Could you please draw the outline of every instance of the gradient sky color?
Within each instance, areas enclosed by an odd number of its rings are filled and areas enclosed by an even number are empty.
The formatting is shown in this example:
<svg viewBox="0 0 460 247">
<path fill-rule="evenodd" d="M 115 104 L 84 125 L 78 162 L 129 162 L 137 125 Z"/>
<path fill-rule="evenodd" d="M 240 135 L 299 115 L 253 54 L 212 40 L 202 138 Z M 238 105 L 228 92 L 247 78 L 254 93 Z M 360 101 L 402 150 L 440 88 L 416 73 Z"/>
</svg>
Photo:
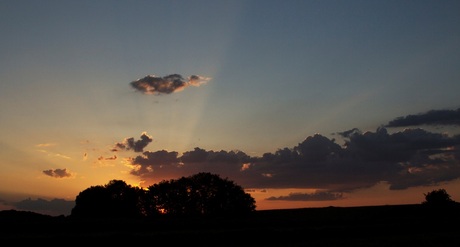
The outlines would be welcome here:
<svg viewBox="0 0 460 247">
<path fill-rule="evenodd" d="M 46 211 L 63 201 L 73 201 L 80 191 L 94 185 L 103 185 L 114 179 L 121 179 L 132 185 L 145 187 L 165 179 L 173 179 L 203 171 L 214 172 L 243 186 L 257 200 L 257 209 L 418 203 L 424 200 L 424 193 L 444 187 L 454 200 L 460 201 L 460 116 L 460 1 L 363 1 L 293 1 L 252 0 L 238 1 L 89 1 L 45 0 L 41 1 L 5 0 L 0 2 L 0 167 L 0 209 L 14 208 Z"/>
</svg>

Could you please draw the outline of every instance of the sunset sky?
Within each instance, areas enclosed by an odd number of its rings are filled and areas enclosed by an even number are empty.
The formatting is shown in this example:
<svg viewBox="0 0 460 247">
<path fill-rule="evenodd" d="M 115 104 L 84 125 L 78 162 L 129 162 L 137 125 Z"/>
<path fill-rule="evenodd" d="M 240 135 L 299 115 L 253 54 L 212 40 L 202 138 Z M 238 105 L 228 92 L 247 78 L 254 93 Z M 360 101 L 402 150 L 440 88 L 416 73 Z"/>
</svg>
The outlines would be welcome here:
<svg viewBox="0 0 460 247">
<path fill-rule="evenodd" d="M 460 1 L 372 1 L 295 0 L 169 1 L 90 1 L 44 0 L 40 1 L 2 0 L 0 6 L 0 207 L 54 213 L 63 204 L 74 201 L 78 193 L 91 186 L 107 184 L 111 179 L 120 179 L 131 185 L 145 187 L 166 179 L 174 179 L 204 171 L 215 173 L 240 185 L 255 198 L 258 210 L 308 207 L 407 204 L 423 202 L 425 193 L 444 187 L 454 201 L 460 201 Z"/>
</svg>

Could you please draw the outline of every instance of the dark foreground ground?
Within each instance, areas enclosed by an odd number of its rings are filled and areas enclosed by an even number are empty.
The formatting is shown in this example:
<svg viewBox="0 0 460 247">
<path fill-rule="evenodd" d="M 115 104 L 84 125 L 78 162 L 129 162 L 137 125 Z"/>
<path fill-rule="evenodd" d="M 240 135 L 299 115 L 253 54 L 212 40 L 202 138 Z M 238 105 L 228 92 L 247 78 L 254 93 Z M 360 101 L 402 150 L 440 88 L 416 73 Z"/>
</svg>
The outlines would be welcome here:
<svg viewBox="0 0 460 247">
<path fill-rule="evenodd" d="M 460 207 L 442 208 L 428 208 L 421 205 L 398 205 L 394 206 L 338 207 L 294 209 L 256 211 L 253 215 L 245 217 L 177 219 L 141 219 L 79 220 L 63 216 L 55 217 L 20 211 L 0 211 L 0 244 L 4 246 L 23 244 L 72 245 L 90 245 L 99 244 L 121 246 L 147 245 L 152 246 L 286 246 L 392 246 L 418 247 L 423 246 L 441 247 L 446 246 L 460 247 Z"/>
</svg>

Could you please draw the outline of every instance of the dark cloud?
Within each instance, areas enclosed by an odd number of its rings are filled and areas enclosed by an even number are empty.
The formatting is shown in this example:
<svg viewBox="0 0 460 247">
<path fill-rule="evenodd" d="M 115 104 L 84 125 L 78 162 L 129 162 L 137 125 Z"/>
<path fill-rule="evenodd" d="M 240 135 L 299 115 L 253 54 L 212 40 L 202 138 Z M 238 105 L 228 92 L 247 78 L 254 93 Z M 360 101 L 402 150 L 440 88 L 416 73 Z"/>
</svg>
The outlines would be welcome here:
<svg viewBox="0 0 460 247">
<path fill-rule="evenodd" d="M 51 170 L 53 169 L 48 170 L 44 170 L 43 173 L 49 176 L 59 178 L 71 177 L 72 174 L 69 172 L 65 168 L 63 169 L 57 169 Z"/>
<path fill-rule="evenodd" d="M 396 118 L 388 123 L 385 127 L 405 127 L 409 126 L 430 125 L 460 125 L 460 108 L 456 110 L 432 110 L 425 113 L 414 115 L 410 115 Z"/>
<path fill-rule="evenodd" d="M 353 129 L 341 132 L 336 133 L 343 137 L 348 138 L 352 135 L 357 133 L 359 134 L 361 133 L 359 129 L 357 128 L 353 128 Z"/>
<path fill-rule="evenodd" d="M 246 188 L 256 189 L 271 188 L 314 188 L 321 189 L 325 194 L 314 195 L 319 197 L 328 193 L 339 193 L 330 198 L 340 199 L 340 193 L 349 192 L 353 190 L 370 187 L 382 182 L 388 183 L 391 189 L 405 189 L 411 187 L 425 185 L 432 185 L 460 178 L 460 162 L 459 158 L 460 136 L 449 136 L 445 134 L 432 133 L 421 129 L 408 129 L 390 134 L 385 128 L 379 128 L 375 131 L 362 132 L 356 129 L 343 132 L 345 142 L 342 146 L 337 144 L 334 140 L 318 134 L 308 137 L 296 146 L 281 148 L 272 153 L 266 153 L 259 157 L 252 157 L 241 151 L 215 151 L 196 148 L 179 156 L 178 152 L 171 152 L 163 150 L 154 152 L 147 151 L 131 160 L 135 168 L 130 172 L 134 175 L 140 176 L 147 186 L 156 182 L 161 178 L 174 178 L 193 174 L 199 172 L 213 172 L 229 178 Z M 291 198 L 316 198 L 312 195 L 296 195 L 280 198 L 284 200 Z"/>
<path fill-rule="evenodd" d="M 135 164 L 137 168 L 131 171 L 131 174 L 141 176 L 148 174 L 156 173 L 159 170 L 164 170 L 175 169 L 181 165 L 178 158 L 178 152 L 169 152 L 165 150 L 159 150 L 161 151 L 151 152 L 147 151 L 140 155 L 136 157 L 131 161 L 134 166 Z"/>
<path fill-rule="evenodd" d="M 141 155 L 137 156 L 130 161 L 136 167 L 131 172 L 131 174 L 141 176 L 146 181 L 146 185 L 150 185 L 154 177 L 168 177 L 172 178 L 177 177 L 179 173 L 181 177 L 194 174 L 198 172 L 210 172 L 219 174 L 223 174 L 227 176 L 234 177 L 240 175 L 245 166 L 249 164 L 251 158 L 243 152 L 238 150 L 232 151 L 209 151 L 199 148 L 195 148 L 194 150 L 185 152 L 180 157 L 178 152 L 173 151 L 171 152 L 164 150 L 153 152 L 146 151 Z"/>
<path fill-rule="evenodd" d="M 268 188 L 280 188 L 317 189 L 322 192 L 310 194 L 300 193 L 268 198 L 268 200 L 337 200 L 342 198 L 342 193 L 374 186 L 380 183 L 388 184 L 391 190 L 400 190 L 418 186 L 437 185 L 460 178 L 460 135 L 451 136 L 447 134 L 435 133 L 419 128 L 409 128 L 391 133 L 384 127 L 380 127 L 373 131 L 363 132 L 356 128 L 337 133 L 343 140 L 343 144 L 339 145 L 334 140 L 319 134 L 309 136 L 295 146 L 280 148 L 274 152 L 265 153 L 259 157 L 252 157 L 239 150 L 225 151 L 206 150 L 198 147 L 180 154 L 175 151 L 142 151 L 152 139 L 145 134 L 137 142 L 132 138 L 128 138 L 122 143 L 118 143 L 115 147 L 128 150 L 133 149 L 143 153 L 130 159 L 133 168 L 130 174 L 141 177 L 143 187 L 156 183 L 161 179 L 172 179 L 182 176 L 187 176 L 201 172 L 209 172 L 219 174 L 234 181 L 246 189 L 262 190 Z M 429 112 L 424 116 L 434 120 L 436 114 Z M 447 123 L 446 117 L 442 122 L 438 114 L 437 121 L 430 122 Z M 417 123 L 429 123 L 428 119 Z"/>
<path fill-rule="evenodd" d="M 266 200 L 274 200 L 293 201 L 323 201 L 338 200 L 343 199 L 343 194 L 341 193 L 325 192 L 316 192 L 314 193 L 290 193 L 290 194 L 286 196 L 272 197 L 266 198 Z"/>
<path fill-rule="evenodd" d="M 152 137 L 151 137 L 145 132 L 143 132 L 140 137 L 140 140 L 135 141 L 133 137 L 127 138 L 125 138 L 123 142 L 116 143 L 114 148 L 110 151 L 118 151 L 119 149 L 124 150 L 134 150 L 134 152 L 143 152 L 144 148 L 151 142 L 153 141 Z"/>
<path fill-rule="evenodd" d="M 153 75 L 148 75 L 140 79 L 131 82 L 130 85 L 137 90 L 145 94 L 170 94 L 174 92 L 180 91 L 189 86 L 199 86 L 205 83 L 210 80 L 210 78 L 197 75 L 193 75 L 185 79 L 180 75 L 178 74 L 173 74 L 162 77 L 160 77 Z"/>
</svg>

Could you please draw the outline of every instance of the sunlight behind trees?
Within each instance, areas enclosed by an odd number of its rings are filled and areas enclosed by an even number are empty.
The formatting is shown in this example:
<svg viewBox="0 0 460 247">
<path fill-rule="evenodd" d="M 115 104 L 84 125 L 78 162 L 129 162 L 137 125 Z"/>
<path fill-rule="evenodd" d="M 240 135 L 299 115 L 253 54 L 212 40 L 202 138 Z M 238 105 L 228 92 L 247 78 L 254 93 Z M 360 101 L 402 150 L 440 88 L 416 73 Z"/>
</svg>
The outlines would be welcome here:
<svg viewBox="0 0 460 247">
<path fill-rule="evenodd" d="M 121 180 L 111 180 L 108 184 L 104 185 L 92 186 L 79 193 L 76 199 L 76 204 L 72 211 L 71 216 L 76 217 L 106 218 L 135 217 L 147 216 L 152 217 L 162 214 L 176 216 L 216 216 L 242 214 L 249 213 L 255 211 L 255 200 L 249 194 L 244 191 L 242 187 L 229 180 L 220 178 L 219 175 L 204 172 L 187 177 L 183 177 L 176 179 L 166 180 L 150 186 L 145 190 L 141 188 L 132 186 Z"/>
</svg>

